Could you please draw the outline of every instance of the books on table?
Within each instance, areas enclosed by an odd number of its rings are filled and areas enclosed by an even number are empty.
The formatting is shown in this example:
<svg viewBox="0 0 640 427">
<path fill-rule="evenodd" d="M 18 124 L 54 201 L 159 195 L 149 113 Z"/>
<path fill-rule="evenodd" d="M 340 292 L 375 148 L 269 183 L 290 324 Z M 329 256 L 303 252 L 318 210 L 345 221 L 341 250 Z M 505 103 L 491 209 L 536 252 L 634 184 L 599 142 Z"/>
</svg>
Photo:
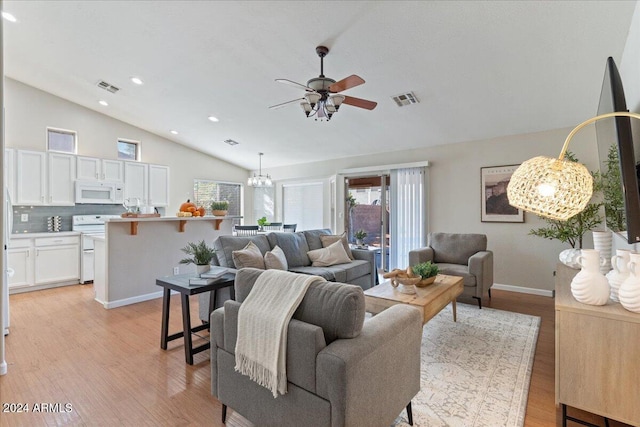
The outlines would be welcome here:
<svg viewBox="0 0 640 427">
<path fill-rule="evenodd" d="M 199 277 L 194 277 L 189 279 L 189 285 L 206 285 L 214 283 L 227 273 L 234 271 L 236 271 L 228 268 L 216 266 L 211 266 L 210 270 L 206 272 L 201 273 Z"/>
</svg>

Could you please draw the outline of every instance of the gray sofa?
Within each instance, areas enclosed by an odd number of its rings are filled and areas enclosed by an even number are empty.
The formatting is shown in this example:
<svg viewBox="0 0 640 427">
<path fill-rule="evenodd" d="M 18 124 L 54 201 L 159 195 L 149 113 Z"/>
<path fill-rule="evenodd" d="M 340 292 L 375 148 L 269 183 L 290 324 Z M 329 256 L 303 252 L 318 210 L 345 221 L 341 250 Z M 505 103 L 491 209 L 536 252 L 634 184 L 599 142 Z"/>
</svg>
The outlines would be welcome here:
<svg viewBox="0 0 640 427">
<path fill-rule="evenodd" d="M 286 257 L 289 271 L 305 274 L 317 275 L 327 280 L 357 285 L 365 290 L 375 285 L 377 277 L 375 263 L 375 253 L 371 251 L 358 249 L 352 249 L 354 260 L 349 263 L 323 267 L 313 267 L 306 252 L 324 247 L 319 236 L 332 234 L 329 229 L 319 229 L 317 230 L 307 230 L 294 233 L 284 232 L 277 232 L 252 236 L 220 236 L 214 243 L 215 257 L 211 263 L 225 267 L 236 268 L 232 255 L 232 251 L 241 250 L 251 241 L 259 248 L 263 256 L 277 245 L 282 249 Z M 203 321 L 208 321 L 210 313 L 208 312 L 209 292 L 199 295 L 199 318 Z M 221 307 L 226 300 L 230 299 L 230 292 L 229 287 L 216 292 L 216 308 Z"/>
<path fill-rule="evenodd" d="M 311 285 L 289 324 L 287 334 L 287 393 L 274 398 L 270 391 L 235 371 L 235 349 L 239 309 L 262 270 L 245 268 L 238 271 L 235 284 L 236 301 L 226 301 L 223 307 L 211 313 L 211 392 L 223 405 L 222 422 L 225 422 L 227 406 L 258 426 L 277 426 L 388 427 L 405 408 L 411 413 L 411 400 L 420 389 L 420 352 L 422 329 L 421 317 L 418 310 L 407 305 L 395 305 L 364 323 L 365 307 L 363 290 L 357 286 L 328 282 L 318 282 Z"/>
<path fill-rule="evenodd" d="M 493 283 L 493 252 L 487 249 L 487 235 L 481 234 L 442 233 L 437 232 L 428 234 L 428 247 L 413 250 L 409 251 L 409 262 L 412 266 L 423 262 L 430 261 L 437 264 L 441 273 L 443 274 L 463 277 L 464 282 L 463 295 L 476 299 L 480 308 L 482 308 L 482 300 L 485 290 L 491 298 L 491 287 Z"/>
</svg>

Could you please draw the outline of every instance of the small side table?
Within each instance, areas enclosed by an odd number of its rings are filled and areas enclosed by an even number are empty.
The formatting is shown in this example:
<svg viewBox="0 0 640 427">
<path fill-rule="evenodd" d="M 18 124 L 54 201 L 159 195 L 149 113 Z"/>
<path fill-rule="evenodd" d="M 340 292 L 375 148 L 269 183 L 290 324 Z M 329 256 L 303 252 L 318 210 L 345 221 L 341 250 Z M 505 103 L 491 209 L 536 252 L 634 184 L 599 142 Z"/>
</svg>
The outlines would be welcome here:
<svg viewBox="0 0 640 427">
<path fill-rule="evenodd" d="M 206 292 L 210 292 L 209 307 L 209 312 L 213 311 L 216 301 L 216 290 L 231 286 L 231 298 L 235 300 L 235 292 L 233 287 L 235 278 L 235 273 L 226 273 L 217 281 L 211 284 L 205 285 L 189 285 L 189 279 L 195 276 L 191 274 L 168 276 L 156 279 L 156 285 L 164 287 L 163 298 L 161 338 L 161 348 L 166 351 L 168 342 L 179 338 L 184 337 L 185 357 L 188 364 L 193 365 L 193 355 L 206 350 L 210 348 L 210 341 L 193 349 L 192 334 L 209 328 L 209 324 L 203 324 L 192 328 L 191 324 L 189 296 Z M 179 292 L 181 297 L 183 324 L 183 331 L 169 335 L 168 331 L 170 307 L 170 298 L 172 290 Z"/>
</svg>

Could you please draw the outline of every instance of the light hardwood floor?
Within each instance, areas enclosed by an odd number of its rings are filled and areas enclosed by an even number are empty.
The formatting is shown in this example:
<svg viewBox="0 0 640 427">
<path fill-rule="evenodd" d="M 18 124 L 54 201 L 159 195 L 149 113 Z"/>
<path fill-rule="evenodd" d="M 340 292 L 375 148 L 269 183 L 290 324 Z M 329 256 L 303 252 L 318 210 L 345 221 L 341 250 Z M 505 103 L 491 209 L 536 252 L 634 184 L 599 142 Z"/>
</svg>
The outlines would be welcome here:
<svg viewBox="0 0 640 427">
<path fill-rule="evenodd" d="M 92 285 L 79 285 L 10 296 L 11 312 L 11 331 L 6 340 L 8 375 L 0 377 L 0 403 L 29 404 L 29 413 L 0 413 L 0 426 L 96 425 L 105 426 L 175 426 L 179 425 L 220 426 L 221 406 L 210 394 L 210 371 L 208 351 L 195 355 L 193 367 L 185 364 L 182 340 L 171 341 L 167 352 L 160 349 L 161 298 L 107 311 L 93 300 Z M 541 316 L 542 321 L 532 374 L 525 425 L 531 427 L 561 425 L 556 421 L 560 415 L 554 405 L 554 307 L 551 298 L 493 290 L 493 299 L 484 301 L 485 306 Z M 172 298 L 170 331 L 181 330 L 181 313 L 178 295 Z M 252 425 L 230 410 L 227 425 L 231 427 Z M 50 412 L 34 412 L 34 404 L 60 404 L 62 411 Z M 571 410 L 571 414 L 604 426 L 602 419 Z M 197 298 L 192 298 L 192 321 L 197 322 Z M 71 404 L 70 412 L 65 412 L 65 404 Z M 613 421 L 612 426 L 622 426 Z"/>
</svg>

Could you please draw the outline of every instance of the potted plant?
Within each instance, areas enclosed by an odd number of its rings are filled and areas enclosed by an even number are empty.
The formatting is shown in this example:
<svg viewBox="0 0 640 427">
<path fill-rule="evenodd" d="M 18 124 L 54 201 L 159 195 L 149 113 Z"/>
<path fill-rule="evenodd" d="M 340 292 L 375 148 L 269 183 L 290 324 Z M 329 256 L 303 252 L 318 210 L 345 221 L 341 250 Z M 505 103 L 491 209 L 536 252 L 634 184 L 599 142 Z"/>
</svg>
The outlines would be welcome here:
<svg viewBox="0 0 640 427">
<path fill-rule="evenodd" d="M 269 224 L 268 220 L 267 220 L 266 216 L 264 216 L 260 218 L 257 220 L 258 227 L 259 226 L 261 231 L 262 231 L 264 226 Z"/>
<path fill-rule="evenodd" d="M 414 285 L 420 287 L 430 285 L 434 282 L 439 271 L 439 269 L 437 265 L 431 263 L 431 261 L 427 261 L 416 265 L 412 267 L 412 271 L 415 276 L 418 276 L 422 279 Z"/>
<path fill-rule="evenodd" d="M 366 238 L 367 234 L 366 230 L 360 229 L 354 233 L 354 236 L 356 240 L 356 245 L 359 246 L 363 246 L 364 244 L 364 239 Z"/>
<path fill-rule="evenodd" d="M 195 264 L 198 274 L 200 274 L 209 270 L 211 261 L 215 253 L 213 248 L 209 247 L 204 240 L 203 240 L 198 243 L 189 242 L 186 247 L 180 249 L 190 257 L 180 260 L 180 264 Z"/>
<path fill-rule="evenodd" d="M 213 201 L 211 205 L 212 214 L 215 216 L 226 216 L 228 211 L 229 203 L 228 201 L 223 200 L 221 201 Z"/>
</svg>

